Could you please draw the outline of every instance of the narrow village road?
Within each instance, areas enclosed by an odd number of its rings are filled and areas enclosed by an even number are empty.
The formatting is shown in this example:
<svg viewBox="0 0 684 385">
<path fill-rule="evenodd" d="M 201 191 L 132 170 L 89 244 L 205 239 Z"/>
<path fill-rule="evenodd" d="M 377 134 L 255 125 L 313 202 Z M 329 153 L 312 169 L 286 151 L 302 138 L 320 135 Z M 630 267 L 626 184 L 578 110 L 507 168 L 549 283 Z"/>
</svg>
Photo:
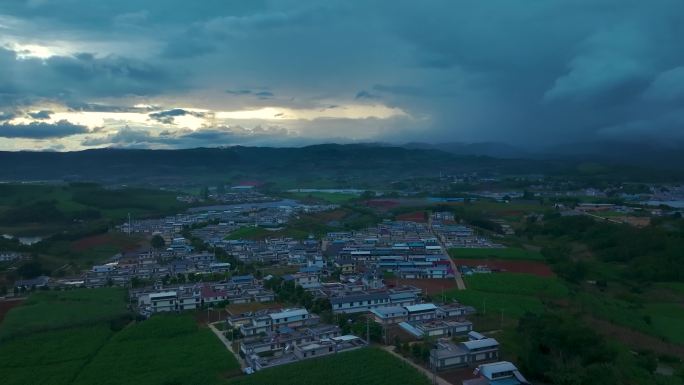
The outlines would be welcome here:
<svg viewBox="0 0 684 385">
<path fill-rule="evenodd" d="M 240 363 L 241 369 L 245 369 L 248 366 L 241 356 L 233 350 L 231 342 L 225 337 L 223 333 L 219 330 L 212 324 L 208 324 L 209 328 L 235 357 L 238 361 Z"/>
<path fill-rule="evenodd" d="M 448 253 L 448 249 L 442 240 L 433 228 L 432 223 L 432 219 L 431 216 L 428 220 L 428 227 L 431 232 L 438 241 L 442 250 L 442 253 L 447 256 L 450 263 L 451 267 L 454 272 L 454 278 L 457 284 L 457 288 L 460 290 L 465 290 L 466 288 L 465 283 L 460 272 L 459 271 L 453 259 Z"/>
<path fill-rule="evenodd" d="M 421 366 L 416 364 L 410 360 L 395 352 L 393 346 L 384 346 L 381 348 L 389 353 L 400 359 L 425 374 L 433 384 L 442 385 L 452 385 L 451 383 L 440 377 L 435 375 L 429 370 Z"/>
</svg>

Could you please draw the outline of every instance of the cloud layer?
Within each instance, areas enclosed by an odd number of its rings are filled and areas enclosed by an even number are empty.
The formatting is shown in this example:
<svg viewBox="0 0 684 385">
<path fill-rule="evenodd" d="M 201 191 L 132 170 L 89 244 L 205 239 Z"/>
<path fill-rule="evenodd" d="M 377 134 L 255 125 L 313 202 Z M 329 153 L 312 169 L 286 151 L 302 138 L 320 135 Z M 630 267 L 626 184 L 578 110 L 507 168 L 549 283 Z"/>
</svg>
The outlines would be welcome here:
<svg viewBox="0 0 684 385">
<path fill-rule="evenodd" d="M 684 50 L 679 39 L 684 35 L 684 3 L 679 0 L 557 0 L 520 2 L 507 0 L 454 0 L 354 2 L 342 1 L 252 1 L 239 3 L 211 0 L 194 3 L 178 0 L 160 2 L 91 0 L 47 1 L 6 0 L 0 3 L 0 138 L 0 148 L 53 148 L 55 140 L 65 149 L 107 146 L 189 147 L 200 145 L 253 144 L 300 144 L 324 141 L 381 141 L 390 142 L 499 141 L 525 145 L 613 139 L 663 141 L 684 140 Z"/>
</svg>

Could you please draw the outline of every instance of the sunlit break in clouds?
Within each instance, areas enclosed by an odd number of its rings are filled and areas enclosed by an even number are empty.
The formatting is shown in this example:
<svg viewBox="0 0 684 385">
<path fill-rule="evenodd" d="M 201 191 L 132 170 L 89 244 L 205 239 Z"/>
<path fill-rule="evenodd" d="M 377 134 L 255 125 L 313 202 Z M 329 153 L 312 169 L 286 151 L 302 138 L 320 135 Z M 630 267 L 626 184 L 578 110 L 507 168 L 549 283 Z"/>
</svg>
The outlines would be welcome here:
<svg viewBox="0 0 684 385">
<path fill-rule="evenodd" d="M 679 40 L 684 34 L 684 3 L 678 0 L 634 1 L 628 0 L 472 1 L 382 1 L 378 2 L 318 1 L 145 1 L 71 0 L 65 1 L 5 0 L 0 3 L 0 150 L 73 150 L 104 147 L 167 148 L 233 145 L 301 145 L 325 142 L 502 142 L 530 146 L 592 140 L 678 141 L 684 139 L 684 51 Z"/>
</svg>

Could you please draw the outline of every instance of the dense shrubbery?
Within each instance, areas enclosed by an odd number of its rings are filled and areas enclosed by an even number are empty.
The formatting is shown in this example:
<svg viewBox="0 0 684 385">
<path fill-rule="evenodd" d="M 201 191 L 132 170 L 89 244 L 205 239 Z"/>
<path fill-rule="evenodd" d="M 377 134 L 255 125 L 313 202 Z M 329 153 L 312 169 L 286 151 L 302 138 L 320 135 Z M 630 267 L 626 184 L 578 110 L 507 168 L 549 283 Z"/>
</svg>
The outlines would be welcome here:
<svg viewBox="0 0 684 385">
<path fill-rule="evenodd" d="M 656 366 L 655 356 L 651 353 L 645 352 L 634 354 L 608 342 L 605 338 L 572 316 L 550 313 L 539 315 L 528 314 L 521 318 L 517 331 L 520 336 L 518 351 L 523 352 L 518 359 L 521 369 L 528 377 L 550 383 L 559 384 L 628 384 L 681 383 L 680 379 L 653 376 Z"/>
<path fill-rule="evenodd" d="M 684 281 L 684 231 L 680 228 L 667 229 L 662 226 L 653 225 L 641 229 L 626 225 L 619 225 L 596 221 L 586 216 L 578 216 L 562 217 L 557 216 L 544 219 L 543 223 L 529 223 L 524 233 L 529 237 L 544 236 L 563 241 L 576 241 L 587 245 L 601 261 L 625 264 L 626 268 L 623 274 L 625 278 L 649 281 Z M 558 245 L 554 250 L 547 249 L 545 253 L 555 259 L 561 269 L 559 273 L 573 280 L 582 279 L 582 266 L 567 262 L 569 251 Z"/>
</svg>

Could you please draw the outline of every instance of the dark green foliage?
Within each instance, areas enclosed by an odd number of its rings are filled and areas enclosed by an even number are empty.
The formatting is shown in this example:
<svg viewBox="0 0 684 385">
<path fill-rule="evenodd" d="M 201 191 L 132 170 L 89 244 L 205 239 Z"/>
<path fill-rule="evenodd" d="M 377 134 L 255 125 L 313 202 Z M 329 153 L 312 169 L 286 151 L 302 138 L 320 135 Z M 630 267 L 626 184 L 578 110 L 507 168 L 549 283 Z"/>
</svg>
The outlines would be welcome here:
<svg viewBox="0 0 684 385">
<path fill-rule="evenodd" d="M 521 319 L 517 331 L 520 335 L 520 351 L 525 352 L 517 359 L 521 369 L 529 378 L 555 384 L 650 384 L 655 382 L 651 374 L 654 370 L 654 357 L 647 353 L 634 357 L 631 353 L 624 351 L 611 344 L 603 337 L 574 317 L 565 315 L 547 313 L 543 315 L 528 314 Z"/>
<path fill-rule="evenodd" d="M 27 262 L 20 265 L 17 270 L 17 274 L 22 278 L 27 279 L 33 278 L 49 273 L 45 270 L 40 262 L 36 260 L 31 261 Z"/>
<path fill-rule="evenodd" d="M 158 250 L 163 249 L 165 246 L 165 241 L 163 237 L 157 234 L 155 234 L 151 239 L 150 243 L 152 247 Z"/>
<path fill-rule="evenodd" d="M 598 221 L 586 216 L 545 218 L 543 224 L 529 224 L 524 232 L 529 236 L 542 236 L 581 242 L 589 246 L 593 253 L 604 262 L 625 264 L 626 268 L 623 274 L 626 279 L 638 279 L 644 281 L 684 281 L 684 230 L 671 231 L 662 227 L 653 225 L 641 229 L 626 225 L 619 225 Z M 576 281 L 583 278 L 584 268 L 567 263 L 567 252 L 555 249 L 557 263 L 565 260 L 565 264 L 559 263 L 559 274 Z M 546 254 L 551 255 L 551 251 L 547 249 Z"/>
</svg>

